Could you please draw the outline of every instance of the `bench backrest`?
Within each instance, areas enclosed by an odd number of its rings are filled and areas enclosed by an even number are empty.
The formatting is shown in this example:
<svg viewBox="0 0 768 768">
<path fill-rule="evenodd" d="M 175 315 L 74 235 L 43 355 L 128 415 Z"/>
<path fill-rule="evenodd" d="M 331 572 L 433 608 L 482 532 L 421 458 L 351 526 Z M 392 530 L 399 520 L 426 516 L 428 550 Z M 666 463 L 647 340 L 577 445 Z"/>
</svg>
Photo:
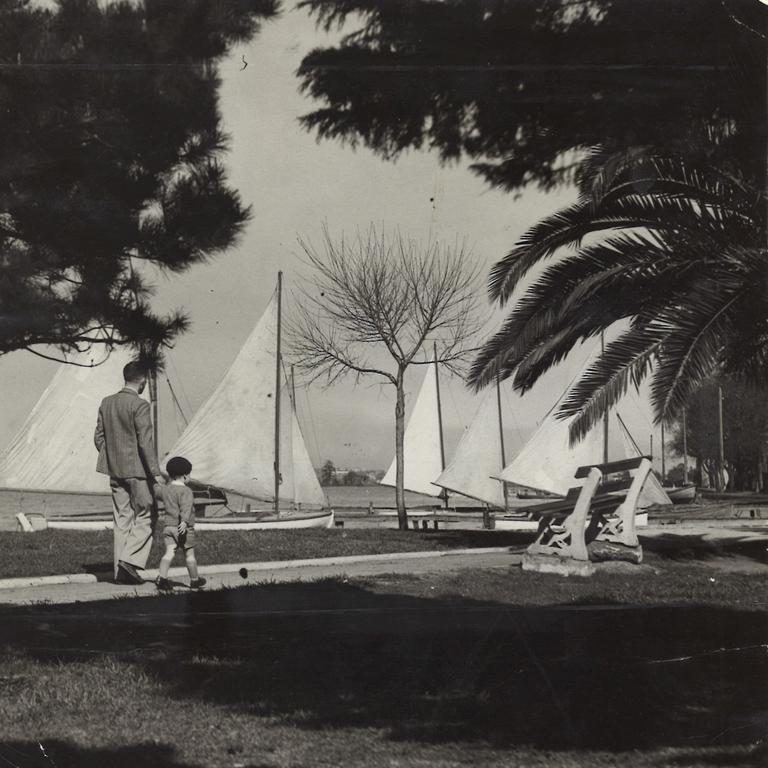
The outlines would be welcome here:
<svg viewBox="0 0 768 768">
<path fill-rule="evenodd" d="M 588 476 L 591 469 L 595 468 L 599 469 L 602 475 L 606 475 L 624 471 L 630 471 L 639 468 L 644 459 L 652 459 L 648 456 L 640 456 L 632 458 L 620 460 L 603 464 L 589 465 L 582 466 L 578 468 L 574 476 L 577 479 L 582 479 Z"/>
</svg>

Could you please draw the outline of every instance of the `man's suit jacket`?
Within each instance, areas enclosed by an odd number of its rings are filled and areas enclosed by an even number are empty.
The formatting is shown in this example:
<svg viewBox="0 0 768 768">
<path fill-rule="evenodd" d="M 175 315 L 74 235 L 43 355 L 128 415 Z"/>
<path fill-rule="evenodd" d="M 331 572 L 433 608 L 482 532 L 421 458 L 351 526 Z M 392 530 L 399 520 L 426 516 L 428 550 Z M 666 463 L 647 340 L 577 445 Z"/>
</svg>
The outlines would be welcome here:
<svg viewBox="0 0 768 768">
<path fill-rule="evenodd" d="M 124 388 L 119 392 L 103 399 L 99 409 L 97 424 L 94 436 L 94 442 L 99 453 L 96 471 L 118 478 L 157 476 L 160 472 L 154 443 L 149 403 L 130 388 Z"/>
</svg>

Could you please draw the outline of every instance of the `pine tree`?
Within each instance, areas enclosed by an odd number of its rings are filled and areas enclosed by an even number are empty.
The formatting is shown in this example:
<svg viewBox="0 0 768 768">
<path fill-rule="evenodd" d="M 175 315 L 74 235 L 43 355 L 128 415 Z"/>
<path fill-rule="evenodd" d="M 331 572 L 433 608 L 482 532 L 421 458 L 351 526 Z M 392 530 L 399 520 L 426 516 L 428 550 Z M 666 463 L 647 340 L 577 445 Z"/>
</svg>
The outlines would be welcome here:
<svg viewBox="0 0 768 768">
<path fill-rule="evenodd" d="M 248 210 L 228 182 L 220 159 L 228 143 L 219 123 L 217 64 L 232 43 L 252 38 L 261 22 L 276 13 L 276 0 L 201 0 L 100 3 L 95 0 L 62 0 L 51 9 L 16 0 L 0 0 L 0 132 L 3 136 L 0 154 L 0 354 L 45 343 L 63 350 L 93 342 L 126 342 L 156 350 L 186 328 L 189 320 L 180 312 L 161 317 L 150 308 L 151 292 L 135 266 L 146 260 L 170 271 L 183 271 L 232 245 L 248 217 Z"/>
</svg>

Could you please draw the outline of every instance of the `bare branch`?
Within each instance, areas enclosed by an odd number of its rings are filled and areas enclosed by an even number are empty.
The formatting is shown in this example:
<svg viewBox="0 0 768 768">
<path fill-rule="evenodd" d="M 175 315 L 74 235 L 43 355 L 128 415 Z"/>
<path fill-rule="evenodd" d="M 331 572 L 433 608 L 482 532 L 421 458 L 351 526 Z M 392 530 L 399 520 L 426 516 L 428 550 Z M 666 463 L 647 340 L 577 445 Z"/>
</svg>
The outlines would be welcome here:
<svg viewBox="0 0 768 768">
<path fill-rule="evenodd" d="M 470 342 L 483 324 L 477 319 L 479 299 L 483 294 L 479 286 L 479 265 L 468 267 L 469 255 L 464 244 L 448 247 L 436 242 L 423 247 L 398 233 L 388 234 L 373 227 L 349 240 L 343 237 L 335 242 L 325 228 L 320 249 L 300 238 L 305 263 L 312 271 L 312 277 L 303 281 L 294 304 L 297 308 L 295 321 L 288 323 L 287 338 L 299 366 L 314 379 L 325 378 L 330 385 L 347 371 L 359 376 L 374 373 L 396 383 L 397 375 L 424 353 L 428 339 L 438 344 L 440 361 L 457 365 L 475 346 Z M 392 372 L 368 361 L 377 348 L 388 353 L 394 365 Z"/>
</svg>

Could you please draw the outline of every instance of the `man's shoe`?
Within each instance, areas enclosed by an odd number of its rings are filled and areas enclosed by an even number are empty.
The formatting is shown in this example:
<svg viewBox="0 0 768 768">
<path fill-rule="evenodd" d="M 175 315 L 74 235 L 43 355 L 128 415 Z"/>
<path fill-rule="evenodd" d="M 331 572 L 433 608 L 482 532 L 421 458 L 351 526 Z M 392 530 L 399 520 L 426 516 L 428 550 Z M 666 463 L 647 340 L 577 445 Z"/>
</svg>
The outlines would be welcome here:
<svg viewBox="0 0 768 768">
<path fill-rule="evenodd" d="M 159 591 L 164 592 L 168 592 L 172 591 L 173 587 L 171 582 L 167 579 L 162 577 L 158 577 L 156 581 L 156 586 Z"/>
<path fill-rule="evenodd" d="M 140 575 L 136 567 L 129 563 L 122 561 L 118 561 L 118 583 L 136 585 L 144 583 L 144 580 Z"/>
<path fill-rule="evenodd" d="M 207 582 L 205 578 L 200 577 L 190 581 L 190 589 L 202 589 Z"/>
</svg>

